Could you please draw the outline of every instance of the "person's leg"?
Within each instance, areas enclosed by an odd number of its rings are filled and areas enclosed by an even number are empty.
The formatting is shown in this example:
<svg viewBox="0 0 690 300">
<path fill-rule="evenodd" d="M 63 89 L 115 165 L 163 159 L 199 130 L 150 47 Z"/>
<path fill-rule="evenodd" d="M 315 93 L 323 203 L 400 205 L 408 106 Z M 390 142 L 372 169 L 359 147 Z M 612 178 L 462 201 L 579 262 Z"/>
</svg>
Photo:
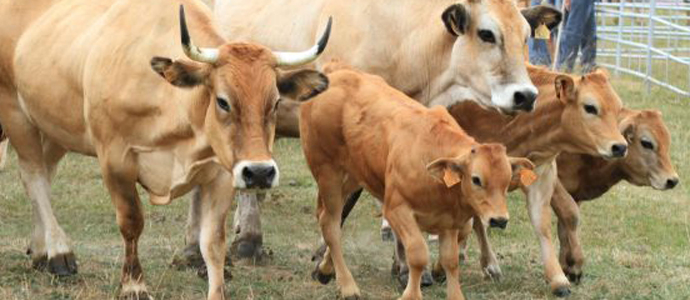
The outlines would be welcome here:
<svg viewBox="0 0 690 300">
<path fill-rule="evenodd" d="M 585 26 L 588 16 L 589 9 L 593 9 L 593 0 L 579 0 L 571 2 L 571 7 L 568 13 L 567 20 L 565 24 L 560 43 L 559 55 L 557 67 L 568 72 L 572 71 L 578 52 L 579 47 L 586 35 L 591 35 L 591 32 L 585 32 L 586 26 Z"/>
<path fill-rule="evenodd" d="M 595 62 L 597 49 L 596 48 L 596 28 L 595 7 L 594 2 L 589 2 L 589 6 L 586 10 L 586 14 L 587 16 L 584 25 L 584 35 L 581 44 L 580 48 L 582 53 L 581 60 L 581 65 L 583 69 L 583 73 L 589 73 L 596 64 Z"/>
</svg>

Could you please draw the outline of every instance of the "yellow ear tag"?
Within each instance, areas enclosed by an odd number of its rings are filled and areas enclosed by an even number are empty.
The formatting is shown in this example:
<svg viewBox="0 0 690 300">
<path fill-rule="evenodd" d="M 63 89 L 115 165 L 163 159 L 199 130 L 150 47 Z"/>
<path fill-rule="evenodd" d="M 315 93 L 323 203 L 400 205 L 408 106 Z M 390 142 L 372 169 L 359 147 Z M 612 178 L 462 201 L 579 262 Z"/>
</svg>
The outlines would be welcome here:
<svg viewBox="0 0 690 300">
<path fill-rule="evenodd" d="M 459 175 L 455 172 L 452 171 L 448 169 L 445 169 L 444 172 L 443 180 L 447 187 L 451 187 L 455 185 L 461 181 Z"/>
<path fill-rule="evenodd" d="M 548 40 L 550 39 L 550 31 L 546 26 L 545 24 L 540 24 L 535 30 L 535 39 L 539 39 Z"/>
<path fill-rule="evenodd" d="M 519 171 L 520 181 L 523 186 L 528 186 L 532 184 L 537 179 L 537 175 L 532 171 L 527 169 L 522 169 Z"/>
</svg>

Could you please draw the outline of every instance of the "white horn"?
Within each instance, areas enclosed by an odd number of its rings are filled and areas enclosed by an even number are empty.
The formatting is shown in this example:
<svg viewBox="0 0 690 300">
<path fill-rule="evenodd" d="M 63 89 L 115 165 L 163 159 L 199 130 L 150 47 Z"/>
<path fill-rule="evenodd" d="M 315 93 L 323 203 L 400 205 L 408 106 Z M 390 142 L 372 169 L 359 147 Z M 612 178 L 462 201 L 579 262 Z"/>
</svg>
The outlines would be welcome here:
<svg viewBox="0 0 690 300">
<path fill-rule="evenodd" d="M 305 51 L 301 52 L 281 52 L 273 51 L 274 55 L 277 61 L 277 66 L 297 66 L 309 63 L 315 60 L 324 50 L 328 42 L 330 34 L 332 21 L 332 17 L 329 17 L 327 25 L 324 32 L 316 45 Z"/>
<path fill-rule="evenodd" d="M 218 59 L 219 53 L 218 49 L 212 48 L 200 48 L 194 45 L 191 40 L 187 26 L 185 17 L 184 6 L 180 4 L 180 9 L 179 16 L 180 20 L 181 40 L 183 49 L 185 54 L 192 60 L 200 62 L 214 64 Z"/>
</svg>

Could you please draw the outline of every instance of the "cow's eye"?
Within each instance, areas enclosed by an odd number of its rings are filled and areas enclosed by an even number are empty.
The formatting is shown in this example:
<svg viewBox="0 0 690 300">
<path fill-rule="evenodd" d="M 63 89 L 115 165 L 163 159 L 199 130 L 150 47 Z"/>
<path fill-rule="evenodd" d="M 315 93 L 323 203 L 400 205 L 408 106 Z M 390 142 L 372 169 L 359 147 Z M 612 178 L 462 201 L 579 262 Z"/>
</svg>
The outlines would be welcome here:
<svg viewBox="0 0 690 300">
<path fill-rule="evenodd" d="M 584 106 L 584 110 L 589 114 L 596 115 L 598 114 L 598 110 L 597 110 L 596 106 L 589 104 L 585 104 Z"/>
<path fill-rule="evenodd" d="M 483 186 L 482 185 L 481 179 L 477 176 L 472 176 L 472 183 L 477 186 L 479 187 Z"/>
<path fill-rule="evenodd" d="M 647 149 L 652 150 L 654 149 L 654 146 L 652 142 L 642 139 L 640 142 L 642 146 L 642 147 Z"/>
<path fill-rule="evenodd" d="M 228 101 L 220 97 L 217 97 L 216 100 L 218 107 L 227 112 L 231 111 L 230 110 L 230 107 Z"/>
<path fill-rule="evenodd" d="M 494 35 L 492 31 L 488 30 L 479 30 L 478 33 L 479 38 L 483 41 L 487 43 L 491 43 L 492 44 L 496 43 L 496 40 Z"/>
</svg>

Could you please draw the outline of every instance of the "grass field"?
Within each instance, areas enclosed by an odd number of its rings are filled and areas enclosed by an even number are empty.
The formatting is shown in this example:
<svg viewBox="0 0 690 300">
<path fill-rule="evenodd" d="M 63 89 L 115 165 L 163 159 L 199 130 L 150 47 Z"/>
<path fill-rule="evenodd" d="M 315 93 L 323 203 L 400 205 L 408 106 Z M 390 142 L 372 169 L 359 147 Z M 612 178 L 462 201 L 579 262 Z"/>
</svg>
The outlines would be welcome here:
<svg viewBox="0 0 690 300">
<path fill-rule="evenodd" d="M 690 102 L 656 88 L 649 98 L 644 96 L 640 82 L 615 79 L 617 90 L 629 107 L 661 109 L 673 135 L 673 160 L 680 175 L 681 185 L 672 191 L 662 192 L 621 184 L 603 198 L 583 206 L 581 234 L 587 260 L 583 282 L 574 288 L 571 299 L 690 299 L 690 199 L 687 181 L 690 176 L 688 161 L 690 137 Z M 57 278 L 31 269 L 30 260 L 25 254 L 31 231 L 31 208 L 18 177 L 16 156 L 12 154 L 8 169 L 0 174 L 0 299 L 110 299 L 116 296 L 124 251 L 111 204 L 94 159 L 69 154 L 62 163 L 53 188 L 53 204 L 59 221 L 70 237 L 79 265 L 79 275 L 69 278 Z M 333 299 L 337 296 L 335 284 L 323 286 L 311 280 L 312 265 L 310 258 L 320 239 L 314 212 L 316 187 L 307 169 L 297 140 L 279 140 L 275 152 L 282 172 L 282 185 L 262 204 L 264 241 L 273 256 L 260 267 L 238 262 L 232 268 L 233 278 L 228 284 L 228 294 L 233 299 Z M 461 266 L 463 290 L 468 299 L 540 299 L 553 298 L 544 279 L 538 244 L 529 223 L 521 194 L 512 194 L 509 201 L 511 221 L 506 231 L 492 231 L 490 235 L 504 272 L 503 281 L 494 282 L 483 279 L 479 266 L 476 243 L 472 240 L 469 260 Z M 181 271 L 170 267 L 171 258 L 183 248 L 183 233 L 189 196 L 162 207 L 154 207 L 146 203 L 146 227 L 140 243 L 140 255 L 150 290 L 156 299 L 203 299 L 207 283 L 191 271 Z M 347 261 L 366 299 L 395 299 L 401 292 L 390 275 L 392 244 L 380 241 L 378 229 L 380 223 L 372 198 L 367 195 L 356 209 L 345 228 L 344 243 Z M 437 285 L 423 291 L 427 299 L 445 298 L 445 285 Z"/>
</svg>

